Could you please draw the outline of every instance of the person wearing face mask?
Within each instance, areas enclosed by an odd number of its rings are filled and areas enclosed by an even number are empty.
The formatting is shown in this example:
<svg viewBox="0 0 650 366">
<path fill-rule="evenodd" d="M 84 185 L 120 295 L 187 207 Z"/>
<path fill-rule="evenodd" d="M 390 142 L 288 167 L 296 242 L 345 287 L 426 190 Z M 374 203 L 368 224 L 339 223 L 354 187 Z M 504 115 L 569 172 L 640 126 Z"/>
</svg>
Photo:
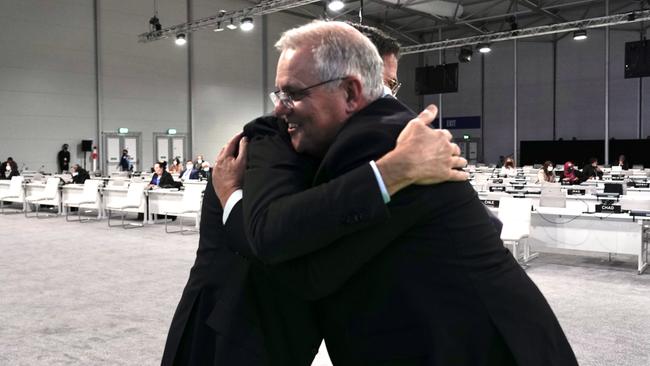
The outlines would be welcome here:
<svg viewBox="0 0 650 366">
<path fill-rule="evenodd" d="M 14 176 L 19 176 L 20 174 L 18 170 L 17 164 L 12 160 L 14 159 L 8 160 L 4 162 L 0 165 L 0 179 L 3 180 L 9 180 Z"/>
<path fill-rule="evenodd" d="M 63 144 L 62 147 L 57 156 L 57 160 L 59 171 L 59 173 L 64 172 L 69 170 L 70 154 L 68 150 L 69 146 L 68 144 Z"/>
<path fill-rule="evenodd" d="M 181 174 L 179 173 L 183 170 L 181 160 L 177 157 L 173 159 L 172 164 L 168 167 L 167 171 L 172 174 Z"/>
<path fill-rule="evenodd" d="M 563 183 L 572 184 L 578 184 L 580 183 L 580 179 L 578 175 L 579 173 L 575 168 L 575 167 L 571 161 L 567 161 L 564 165 L 564 168 L 562 180 Z"/>
<path fill-rule="evenodd" d="M 72 181 L 73 184 L 83 184 L 87 179 L 91 179 L 89 173 L 85 169 L 81 168 L 79 164 L 74 164 L 71 169 Z"/>
<path fill-rule="evenodd" d="M 210 164 L 206 161 L 204 161 L 201 165 L 201 170 L 200 168 L 199 175 L 200 179 L 205 180 L 210 180 L 211 178 Z"/>
<path fill-rule="evenodd" d="M 122 151 L 122 157 L 121 155 L 120 161 L 118 165 L 121 171 L 132 171 L 133 169 L 132 160 L 128 153 L 128 152 L 127 148 Z"/>
<path fill-rule="evenodd" d="M 195 163 L 194 161 L 194 166 L 198 168 L 199 167 L 201 167 L 203 162 L 205 161 L 203 156 L 202 154 L 198 154 Z"/>
<path fill-rule="evenodd" d="M 618 162 L 614 165 L 619 166 L 620 166 L 622 170 L 627 170 L 629 169 L 629 165 L 626 159 L 625 155 L 621 154 L 618 159 Z"/>
<path fill-rule="evenodd" d="M 507 157 L 502 168 L 501 169 L 499 175 L 504 176 L 514 176 L 516 173 L 515 165 L 514 160 L 512 157 Z"/>
<path fill-rule="evenodd" d="M 593 179 L 602 179 L 603 172 L 598 166 L 598 158 L 590 158 L 588 163 L 583 167 L 582 176 L 582 181 Z"/>
<path fill-rule="evenodd" d="M 182 181 L 195 179 L 199 179 L 199 172 L 198 170 L 194 168 L 194 164 L 191 160 L 187 160 L 185 165 L 185 169 L 180 173 L 180 178 Z"/>
<path fill-rule="evenodd" d="M 537 176 L 537 183 L 540 184 L 549 183 L 555 182 L 554 166 L 552 162 L 550 161 L 546 161 L 541 169 L 538 171 Z"/>
</svg>

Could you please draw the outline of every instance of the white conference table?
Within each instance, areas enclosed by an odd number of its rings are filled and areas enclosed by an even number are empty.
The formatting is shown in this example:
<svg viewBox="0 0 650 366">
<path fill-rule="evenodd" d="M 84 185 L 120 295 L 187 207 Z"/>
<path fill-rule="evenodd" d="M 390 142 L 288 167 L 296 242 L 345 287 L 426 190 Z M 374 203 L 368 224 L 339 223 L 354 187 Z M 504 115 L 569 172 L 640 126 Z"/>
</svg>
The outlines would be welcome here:
<svg viewBox="0 0 650 366">
<path fill-rule="evenodd" d="M 648 244 L 650 240 L 650 217 L 631 216 L 627 213 L 584 213 L 584 206 L 569 207 L 570 200 L 567 200 L 567 208 L 544 207 L 534 206 L 531 215 L 531 222 L 530 233 L 527 239 L 531 249 L 550 248 L 557 248 L 570 250 L 632 255 L 637 256 L 638 261 L 637 270 L 638 274 L 644 273 L 648 264 Z M 488 207 L 493 213 L 498 214 L 498 207 Z"/>
</svg>

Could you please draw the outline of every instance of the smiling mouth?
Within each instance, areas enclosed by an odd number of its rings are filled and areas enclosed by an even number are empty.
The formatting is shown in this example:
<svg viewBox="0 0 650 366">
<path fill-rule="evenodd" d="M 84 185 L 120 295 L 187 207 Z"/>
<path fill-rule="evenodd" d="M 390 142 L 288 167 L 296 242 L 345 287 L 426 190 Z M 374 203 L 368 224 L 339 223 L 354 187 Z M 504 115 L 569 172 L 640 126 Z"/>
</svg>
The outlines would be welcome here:
<svg viewBox="0 0 650 366">
<path fill-rule="evenodd" d="M 287 123 L 288 128 L 288 132 L 293 132 L 300 126 L 296 123 L 289 123 L 291 122 Z"/>
</svg>

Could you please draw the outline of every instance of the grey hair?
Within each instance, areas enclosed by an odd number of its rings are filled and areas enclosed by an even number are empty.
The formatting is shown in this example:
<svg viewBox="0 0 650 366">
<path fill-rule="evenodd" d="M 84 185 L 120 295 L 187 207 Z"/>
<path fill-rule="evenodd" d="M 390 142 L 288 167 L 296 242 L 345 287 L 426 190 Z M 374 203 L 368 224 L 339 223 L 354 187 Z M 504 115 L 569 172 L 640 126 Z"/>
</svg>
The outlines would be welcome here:
<svg viewBox="0 0 650 366">
<path fill-rule="evenodd" d="M 316 20 L 305 25 L 285 31 L 274 47 L 281 52 L 288 49 L 296 49 L 304 47 L 311 47 L 316 72 L 322 81 L 348 76 L 355 76 L 361 81 L 363 89 L 362 94 L 369 101 L 373 101 L 384 95 L 382 72 L 383 74 L 383 62 L 376 48 L 369 39 L 345 22 Z M 339 84 L 331 83 L 328 87 L 332 88 Z"/>
</svg>

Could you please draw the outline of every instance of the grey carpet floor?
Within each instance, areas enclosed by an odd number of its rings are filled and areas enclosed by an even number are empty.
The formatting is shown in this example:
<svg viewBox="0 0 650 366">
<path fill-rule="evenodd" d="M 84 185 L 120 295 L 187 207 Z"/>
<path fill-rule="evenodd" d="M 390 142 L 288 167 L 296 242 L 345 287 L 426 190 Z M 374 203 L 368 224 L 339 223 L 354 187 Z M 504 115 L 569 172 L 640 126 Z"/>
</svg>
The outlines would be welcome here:
<svg viewBox="0 0 650 366">
<path fill-rule="evenodd" d="M 163 225 L 153 225 L 140 229 L 107 228 L 106 221 L 85 224 L 68 223 L 61 217 L 49 219 L 26 219 L 23 215 L 0 216 L 0 344 L 0 365 L 158 365 L 169 324 L 194 258 L 199 235 L 165 234 Z M 650 366 L 650 274 L 638 276 L 635 270 L 635 257 L 619 257 L 610 262 L 606 256 L 579 256 L 545 252 L 527 271 L 544 293 L 557 315 L 582 365 Z M 331 365 L 323 346 L 313 365 L 322 366 Z"/>
</svg>

